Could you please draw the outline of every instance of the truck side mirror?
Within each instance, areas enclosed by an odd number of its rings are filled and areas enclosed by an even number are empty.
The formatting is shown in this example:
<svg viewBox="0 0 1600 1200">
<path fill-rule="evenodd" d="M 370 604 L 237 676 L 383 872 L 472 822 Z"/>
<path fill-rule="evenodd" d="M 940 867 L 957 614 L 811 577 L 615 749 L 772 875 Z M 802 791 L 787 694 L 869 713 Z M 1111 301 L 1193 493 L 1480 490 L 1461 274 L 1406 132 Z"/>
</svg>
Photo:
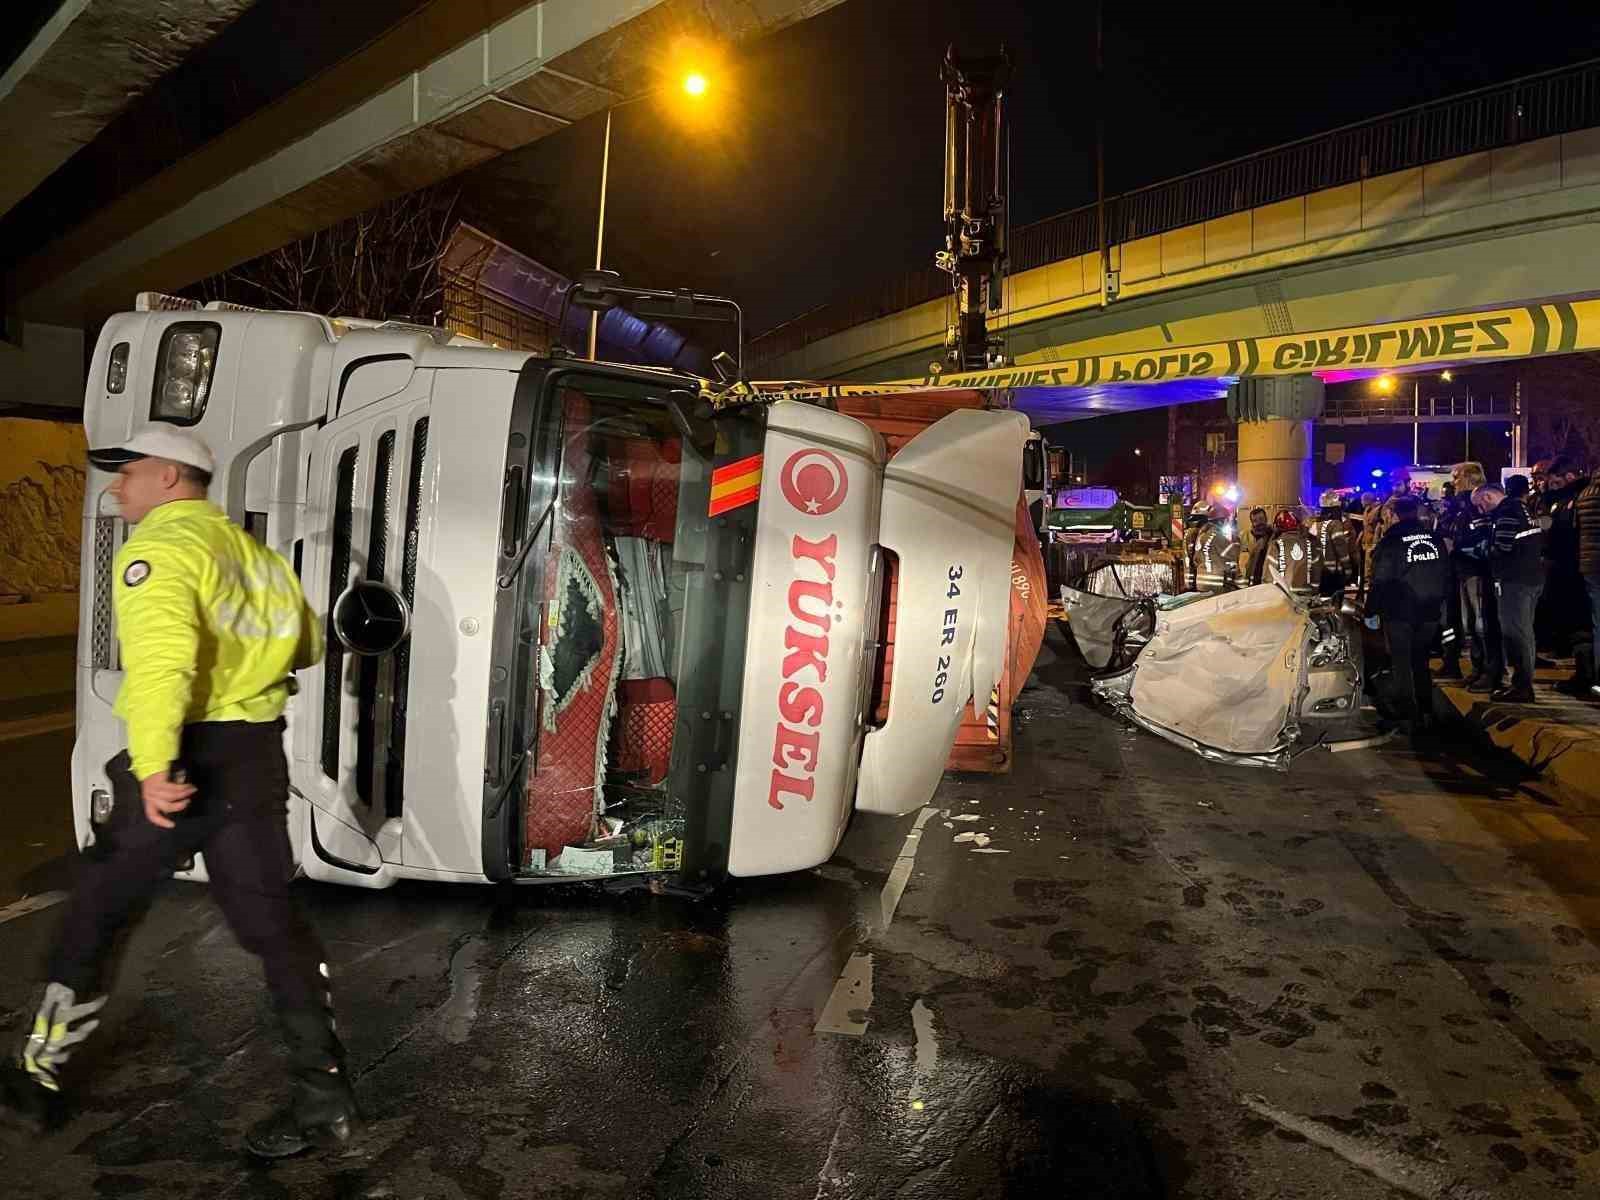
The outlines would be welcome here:
<svg viewBox="0 0 1600 1200">
<path fill-rule="evenodd" d="M 714 450 L 716 439 L 716 428 L 709 408 L 692 393 L 683 389 L 675 389 L 668 394 L 667 404 L 670 416 L 683 438 L 700 454 L 708 455 Z"/>
</svg>

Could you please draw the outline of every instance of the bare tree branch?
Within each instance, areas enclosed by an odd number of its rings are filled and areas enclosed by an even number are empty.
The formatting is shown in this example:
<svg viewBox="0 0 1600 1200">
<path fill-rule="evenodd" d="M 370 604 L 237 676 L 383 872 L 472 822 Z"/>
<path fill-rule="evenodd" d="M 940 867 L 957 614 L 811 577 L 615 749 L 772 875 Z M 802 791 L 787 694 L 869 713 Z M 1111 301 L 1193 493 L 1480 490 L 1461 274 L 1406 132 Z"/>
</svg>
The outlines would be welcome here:
<svg viewBox="0 0 1600 1200">
<path fill-rule="evenodd" d="M 244 264 L 199 281 L 184 293 L 197 299 L 373 319 L 400 318 L 431 320 L 443 309 L 442 257 L 457 224 L 458 190 L 441 185 L 391 199 L 378 206 Z"/>
</svg>

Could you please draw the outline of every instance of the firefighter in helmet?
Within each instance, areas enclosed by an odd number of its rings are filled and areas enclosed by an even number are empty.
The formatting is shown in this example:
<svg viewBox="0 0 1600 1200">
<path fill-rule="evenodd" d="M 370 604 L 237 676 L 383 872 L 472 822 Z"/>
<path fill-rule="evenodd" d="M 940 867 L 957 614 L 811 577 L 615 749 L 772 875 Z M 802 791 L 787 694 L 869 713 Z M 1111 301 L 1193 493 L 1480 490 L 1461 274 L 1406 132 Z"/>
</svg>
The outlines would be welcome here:
<svg viewBox="0 0 1600 1200">
<path fill-rule="evenodd" d="M 1203 500 L 1195 503 L 1184 516 L 1183 546 L 1186 590 L 1197 590 L 1195 562 L 1195 549 L 1197 541 L 1212 519 L 1212 508 L 1209 502 Z"/>
<path fill-rule="evenodd" d="M 1310 535 L 1320 554 L 1322 562 L 1320 591 L 1324 596 L 1341 597 L 1355 576 L 1355 551 L 1342 500 L 1338 493 L 1330 490 L 1321 495 L 1319 517 L 1310 527 Z"/>
<path fill-rule="evenodd" d="M 1273 523 L 1276 531 L 1267 549 L 1265 575 L 1266 581 L 1279 584 L 1292 593 L 1303 596 L 1315 593 L 1319 590 L 1323 568 L 1323 556 L 1319 545 L 1302 526 L 1298 512 L 1292 508 L 1284 508 L 1277 513 Z"/>
<path fill-rule="evenodd" d="M 1230 590 L 1235 584 L 1239 571 L 1240 546 L 1235 533 L 1230 513 L 1225 509 L 1221 510 L 1222 519 L 1217 519 L 1217 510 L 1208 504 L 1207 520 L 1196 536 L 1193 553 L 1193 576 L 1197 591 L 1217 591 Z"/>
</svg>

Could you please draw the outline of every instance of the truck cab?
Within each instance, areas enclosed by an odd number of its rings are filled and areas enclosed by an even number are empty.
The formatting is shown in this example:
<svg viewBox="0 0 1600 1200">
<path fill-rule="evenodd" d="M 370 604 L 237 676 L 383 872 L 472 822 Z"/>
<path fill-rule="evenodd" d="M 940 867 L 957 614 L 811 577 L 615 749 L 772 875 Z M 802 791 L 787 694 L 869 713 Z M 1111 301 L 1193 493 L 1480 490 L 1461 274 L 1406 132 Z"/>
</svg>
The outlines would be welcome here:
<svg viewBox="0 0 1600 1200">
<path fill-rule="evenodd" d="M 405 878 L 468 882 L 673 878 L 688 884 L 806 869 L 830 858 L 854 809 L 904 814 L 931 799 L 968 700 L 994 691 L 1005 651 L 1013 537 L 1028 422 L 1011 411 L 951 411 L 888 458 L 882 436 L 860 421 L 818 404 L 784 400 L 716 407 L 703 380 L 677 372 L 490 348 L 438 329 L 159 300 L 108 320 L 97 343 L 84 407 L 89 444 L 114 445 L 152 421 L 193 427 L 217 457 L 211 500 L 292 565 L 326 629 L 324 661 L 299 676 L 287 716 L 291 844 L 311 878 L 377 888 Z M 80 844 L 88 844 L 111 793 L 104 766 L 126 739 L 111 707 L 122 680 L 111 603 L 111 558 L 130 532 L 105 490 L 110 478 L 91 468 L 86 491 L 73 806 Z M 894 684 L 885 711 L 883 623 L 891 561 L 897 589 Z"/>
</svg>

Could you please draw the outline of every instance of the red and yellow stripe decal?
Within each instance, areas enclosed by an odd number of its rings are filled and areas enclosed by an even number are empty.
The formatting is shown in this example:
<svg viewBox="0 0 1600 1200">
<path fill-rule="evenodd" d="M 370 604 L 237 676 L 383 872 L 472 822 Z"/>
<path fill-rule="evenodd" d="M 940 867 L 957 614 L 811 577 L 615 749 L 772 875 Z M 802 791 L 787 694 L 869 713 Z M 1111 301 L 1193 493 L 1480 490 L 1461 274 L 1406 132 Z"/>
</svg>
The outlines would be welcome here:
<svg viewBox="0 0 1600 1200">
<path fill-rule="evenodd" d="M 714 469 L 709 504 L 709 515 L 714 517 L 730 510 L 755 502 L 759 494 L 762 477 L 762 454 L 757 454 Z"/>
</svg>

